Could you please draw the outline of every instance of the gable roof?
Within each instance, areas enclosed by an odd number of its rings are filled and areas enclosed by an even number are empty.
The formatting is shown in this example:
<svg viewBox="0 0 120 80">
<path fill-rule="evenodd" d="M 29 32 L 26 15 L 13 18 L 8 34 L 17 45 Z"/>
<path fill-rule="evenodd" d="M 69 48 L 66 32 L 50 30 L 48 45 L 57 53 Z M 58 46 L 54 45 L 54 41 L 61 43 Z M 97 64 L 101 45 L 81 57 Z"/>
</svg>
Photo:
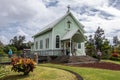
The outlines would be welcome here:
<svg viewBox="0 0 120 80">
<path fill-rule="evenodd" d="M 61 40 L 66 40 L 71 38 L 78 30 L 79 29 L 76 29 L 68 31 L 65 35 Z"/>
<path fill-rule="evenodd" d="M 52 30 L 52 28 L 60 22 L 69 15 L 73 18 L 78 25 L 80 29 L 81 30 L 83 31 L 81 31 L 83 35 L 83 32 L 85 32 L 83 29 L 84 26 L 80 23 L 78 21 L 72 14 L 73 13 L 69 12 L 63 16 L 55 21 L 51 23 L 42 29 L 41 29 L 39 33 L 35 34 L 33 37 L 39 36 L 39 35 L 44 33 L 50 30 Z"/>
</svg>

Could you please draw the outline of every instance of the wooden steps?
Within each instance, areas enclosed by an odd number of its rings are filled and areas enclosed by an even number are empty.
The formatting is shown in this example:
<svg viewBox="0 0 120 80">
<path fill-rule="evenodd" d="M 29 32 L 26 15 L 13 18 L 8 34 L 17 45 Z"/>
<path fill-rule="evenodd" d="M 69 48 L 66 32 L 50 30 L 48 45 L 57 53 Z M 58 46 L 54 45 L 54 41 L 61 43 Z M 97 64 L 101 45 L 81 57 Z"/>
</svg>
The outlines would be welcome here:
<svg viewBox="0 0 120 80">
<path fill-rule="evenodd" d="M 68 63 L 69 57 L 70 56 L 59 56 L 55 59 L 51 61 L 54 63 Z"/>
</svg>

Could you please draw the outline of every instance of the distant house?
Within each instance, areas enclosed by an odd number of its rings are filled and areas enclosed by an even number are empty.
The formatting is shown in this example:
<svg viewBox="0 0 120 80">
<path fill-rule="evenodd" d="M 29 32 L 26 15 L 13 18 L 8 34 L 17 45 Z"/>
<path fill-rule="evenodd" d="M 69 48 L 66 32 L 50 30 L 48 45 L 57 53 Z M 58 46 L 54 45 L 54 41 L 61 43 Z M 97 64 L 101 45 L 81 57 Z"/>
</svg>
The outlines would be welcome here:
<svg viewBox="0 0 120 80">
<path fill-rule="evenodd" d="M 84 28 L 82 24 L 80 23 L 79 22 L 73 15 L 69 10 L 65 15 L 55 21 L 44 28 L 38 33 L 33 36 L 34 40 L 34 45 L 33 43 L 31 50 L 33 51 L 31 52 L 36 52 L 41 56 L 57 56 L 66 55 L 73 56 L 71 55 L 80 56 L 86 55 L 85 50 L 85 43 L 86 37 L 85 39 L 84 32 L 86 32 L 82 29 Z"/>
</svg>

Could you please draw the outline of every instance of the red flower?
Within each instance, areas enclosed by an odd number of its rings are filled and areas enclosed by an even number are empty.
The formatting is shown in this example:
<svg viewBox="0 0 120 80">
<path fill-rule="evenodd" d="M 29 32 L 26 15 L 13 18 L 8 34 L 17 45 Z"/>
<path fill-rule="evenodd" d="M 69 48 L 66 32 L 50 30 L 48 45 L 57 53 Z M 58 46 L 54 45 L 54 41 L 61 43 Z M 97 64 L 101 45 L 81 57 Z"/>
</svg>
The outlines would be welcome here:
<svg viewBox="0 0 120 80">
<path fill-rule="evenodd" d="M 118 57 L 120 55 L 117 53 L 113 53 L 112 56 L 114 57 Z"/>
</svg>

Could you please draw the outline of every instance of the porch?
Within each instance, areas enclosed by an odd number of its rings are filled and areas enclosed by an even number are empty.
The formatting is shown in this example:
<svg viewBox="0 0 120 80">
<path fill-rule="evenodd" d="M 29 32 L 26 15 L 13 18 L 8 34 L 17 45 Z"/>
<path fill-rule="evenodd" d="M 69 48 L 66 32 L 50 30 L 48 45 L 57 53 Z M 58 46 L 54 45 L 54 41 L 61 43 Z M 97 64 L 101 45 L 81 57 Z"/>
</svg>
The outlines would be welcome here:
<svg viewBox="0 0 120 80">
<path fill-rule="evenodd" d="M 86 55 L 85 52 L 85 48 L 84 43 L 85 39 L 84 36 L 80 35 L 83 34 L 77 29 L 73 29 L 75 30 L 71 30 L 66 33 L 61 40 L 61 48 L 63 49 L 64 53 L 65 54 L 71 56 L 81 56 Z"/>
<path fill-rule="evenodd" d="M 37 54 L 38 52 L 38 56 L 62 56 L 66 54 L 63 53 L 63 49 L 58 49 L 54 50 L 46 50 L 34 51 L 32 53 L 36 52 Z"/>
</svg>

